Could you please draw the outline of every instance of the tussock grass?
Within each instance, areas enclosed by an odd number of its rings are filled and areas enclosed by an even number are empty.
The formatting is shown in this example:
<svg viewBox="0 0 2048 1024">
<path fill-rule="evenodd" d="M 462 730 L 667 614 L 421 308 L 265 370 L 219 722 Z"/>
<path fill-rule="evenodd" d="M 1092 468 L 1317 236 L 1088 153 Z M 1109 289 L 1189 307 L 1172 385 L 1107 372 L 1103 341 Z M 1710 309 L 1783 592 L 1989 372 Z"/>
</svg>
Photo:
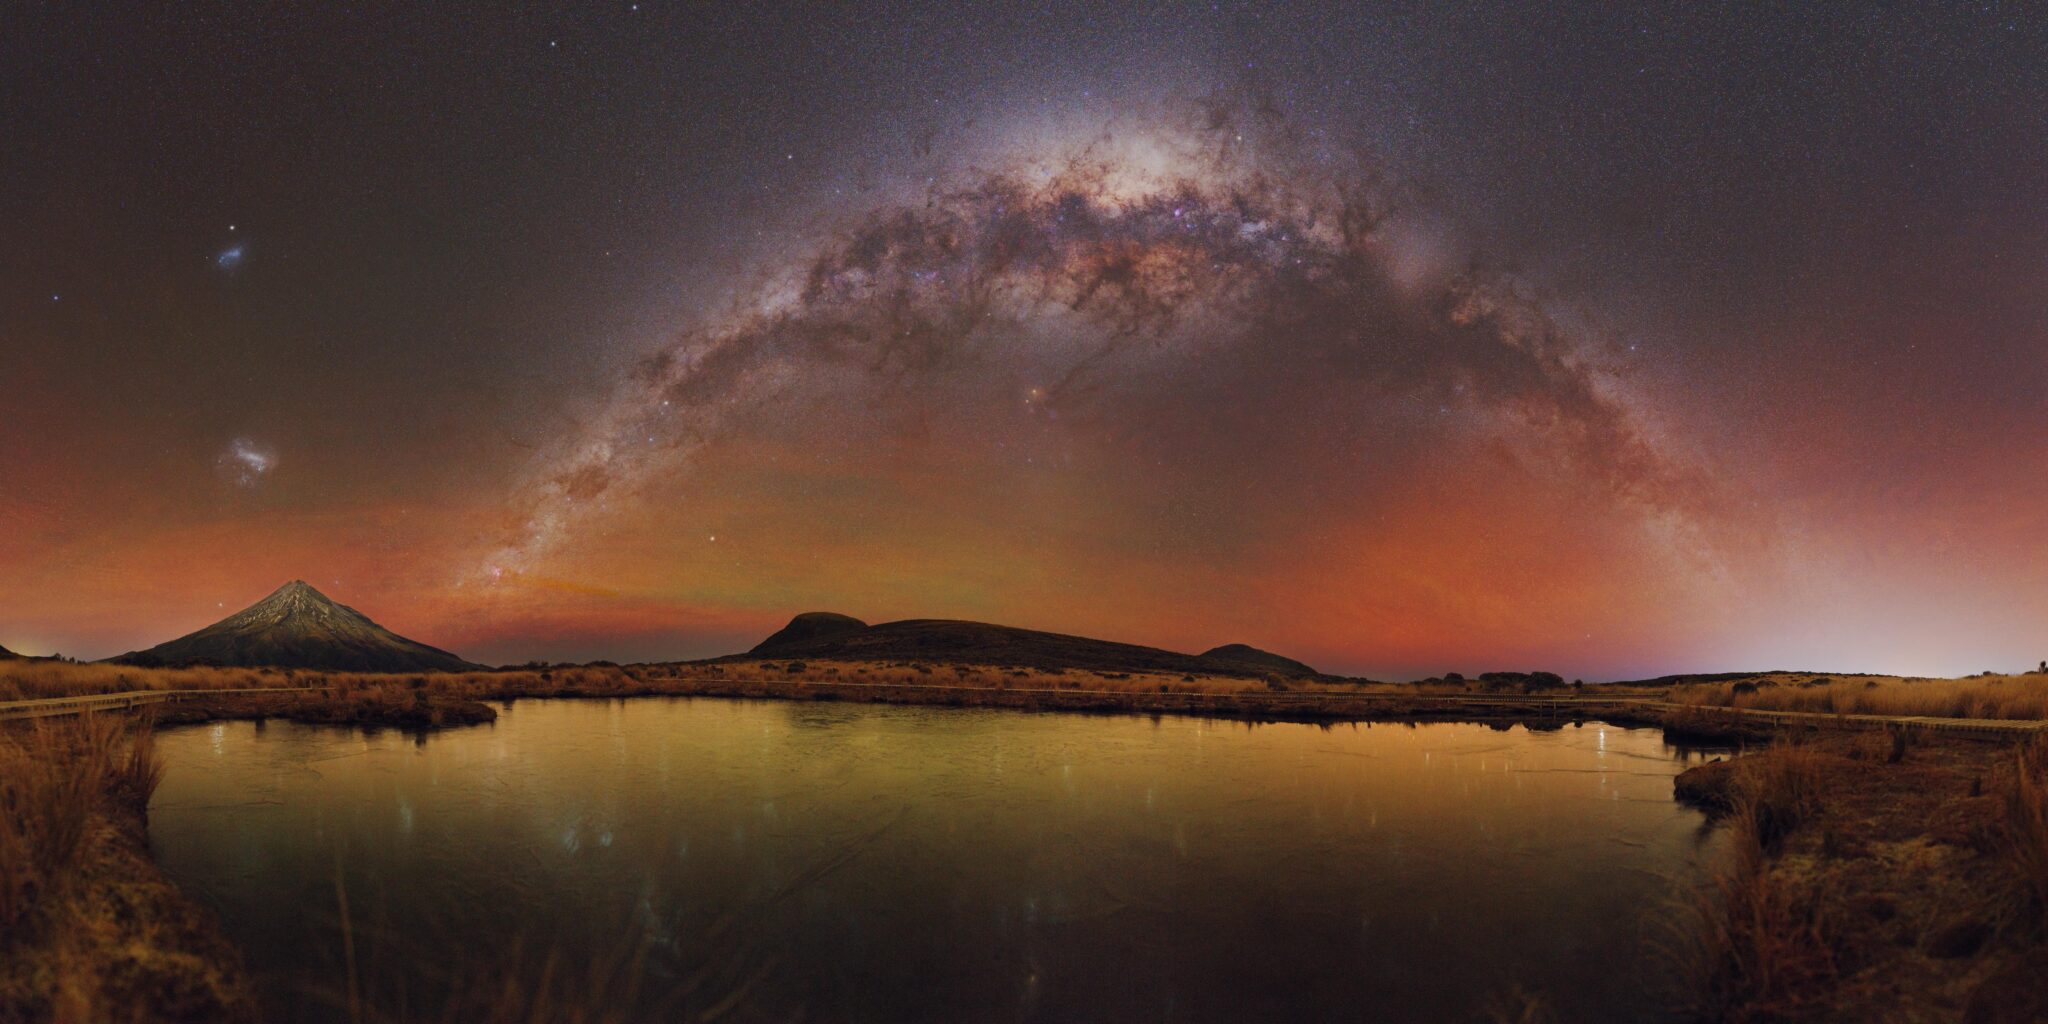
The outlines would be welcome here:
<svg viewBox="0 0 2048 1024">
<path fill-rule="evenodd" d="M 1541 995 L 1515 985 L 1494 994 L 1481 1006 L 1478 1019 L 1486 1024 L 1551 1024 L 1556 1018 Z"/>
<path fill-rule="evenodd" d="M 0 662 L 0 701 L 143 690 L 188 690 L 323 686 L 345 696 L 380 702 L 424 688 L 436 695 L 492 700 L 508 696 L 621 696 L 692 692 L 692 683 L 764 680 L 801 683 L 936 686 L 968 689 L 1057 690 L 1231 694 L 1288 690 L 1349 693 L 1376 690 L 1409 693 L 1466 692 L 1466 686 L 1362 685 L 1322 680 L 1271 680 L 1255 677 L 1120 672 L 895 661 L 836 662 L 767 660 L 748 662 L 523 667 L 496 671 L 385 674 L 323 672 L 266 668 L 153 668 L 43 661 Z"/>
<path fill-rule="evenodd" d="M 606 662 L 567 666 L 537 664 L 483 671 L 379 674 L 266 669 L 150 668 L 41 662 L 23 670 L 0 664 L 0 700 L 14 694 L 57 696 L 127 690 L 185 690 L 177 701 L 155 705 L 160 724 L 179 725 L 226 719 L 282 719 L 306 723 L 425 730 L 490 721 L 497 716 L 490 702 L 511 702 L 523 697 L 614 698 L 660 696 L 819 700 L 1090 712 L 1195 713 L 1227 717 L 1325 719 L 1361 716 L 1513 717 L 1514 709 L 1475 709 L 1434 699 L 1469 695 L 1516 696 L 1528 692 L 1540 673 L 1491 674 L 1478 680 L 1446 678 L 1399 684 L 1333 677 L 1293 678 L 1095 670 L 894 660 L 830 661 L 762 660 L 618 665 Z M 207 694 L 208 689 L 290 689 L 298 692 Z M 1634 688 L 1606 691 L 1602 696 L 1651 695 L 1657 691 Z M 1579 688 L 1545 683 L 1543 688 L 1576 695 Z M 1348 699 L 1357 695 L 1381 698 L 1368 706 Z"/>
<path fill-rule="evenodd" d="M 644 1019 L 650 965 L 644 938 L 624 942 L 631 954 L 584 957 L 567 954 L 559 946 L 512 941 L 499 948 L 453 952 L 445 948 L 415 949 L 392 938 L 358 934 L 345 916 L 340 923 L 351 957 L 361 957 L 362 968 L 349 974 L 346 991 L 309 993 L 314 1001 L 328 1002 L 352 1024 L 627 1024 Z M 408 989 L 405 974 L 425 963 L 436 965 L 425 974 L 434 991 Z M 678 1014 L 673 1020 L 704 1019 Z M 404 956 L 405 964 L 390 962 Z"/>
<path fill-rule="evenodd" d="M 2048 740 L 2037 739 L 2019 753 L 2011 787 L 2007 790 L 1998 851 L 2014 879 L 2016 891 L 2013 903 L 2026 926 L 2037 935 L 2048 930 Z"/>
<path fill-rule="evenodd" d="M 1813 899 L 1773 868 L 1786 836 L 1821 809 L 1819 755 L 1804 747 L 1781 745 L 1737 762 L 1730 809 L 1726 817 L 1731 846 L 1724 866 L 1680 915 L 1671 946 L 1692 982 L 1689 988 L 1699 1001 L 1691 1009 L 1697 1020 L 1756 1021 L 1795 1018 L 1827 997 L 1838 974 L 1829 921 Z"/>
<path fill-rule="evenodd" d="M 802 684 L 943 687 L 970 690 L 1090 691 L 1133 694 L 1186 693 L 1222 696 L 1273 693 L 1447 696 L 1525 692 L 1526 687 L 1504 685 L 1500 680 L 1444 678 L 1411 683 L 1385 683 L 1331 677 L 1295 678 L 1151 672 L 1130 672 L 894 660 L 836 661 L 766 659 L 739 661 L 618 665 L 603 662 L 573 666 L 532 665 L 488 671 L 379 674 L 284 669 L 207 667 L 161 668 L 31 660 L 0 662 L 0 701 L 135 691 L 325 687 L 346 698 L 388 703 L 391 694 L 425 689 L 434 696 L 480 700 L 535 696 L 635 696 L 702 692 L 704 685 L 761 681 Z"/>
<path fill-rule="evenodd" d="M 105 664 L 23 659 L 0 661 L 0 700 L 34 699 L 142 690 L 248 688 L 292 685 L 288 671 L 266 668 L 142 668 Z"/>
<path fill-rule="evenodd" d="M 1904 727 L 1893 727 L 1878 731 L 1858 732 L 1849 743 L 1848 755 L 1851 759 L 1889 764 L 1898 764 L 1904 760 L 1911 745 L 1911 733 Z"/>
<path fill-rule="evenodd" d="M 1792 1018 L 1825 997 L 1838 973 L 1826 919 L 1812 899 L 1773 871 L 1764 837 L 1770 828 L 1750 809 L 1739 808 L 1731 820 L 1731 860 L 1700 897 L 1693 937 L 1702 1004 L 1696 1008 L 1699 1020 L 1744 1021 Z"/>
<path fill-rule="evenodd" d="M 748 908 L 703 912 L 683 893 L 645 887 L 632 907 L 597 908 L 542 935 L 484 935 L 440 933 L 432 923 L 393 928 L 386 903 L 351 899 L 338 858 L 334 881 L 336 922 L 348 969 L 344 988 L 306 992 L 355 1024 L 623 1024 L 640 1021 L 810 1020 L 801 996 L 786 992 L 780 936 L 758 918 L 777 904 L 799 899 L 896 825 L 900 814 L 861 834 L 845 836 L 833 849 L 793 868 L 780 886 Z"/>
<path fill-rule="evenodd" d="M 382 694 L 431 686 L 435 689 L 488 690 L 506 683 L 544 684 L 558 675 L 563 684 L 572 685 L 620 675 L 616 666 L 535 671 L 394 674 L 333 672 L 265 667 L 249 668 L 202 666 L 171 668 L 32 660 L 0 661 L 0 700 L 34 699 L 135 691 L 286 688 L 312 686 L 334 687 L 344 692 Z"/>
<path fill-rule="evenodd" d="M 1742 723 L 1737 717 L 1718 711 L 1709 711 L 1705 705 L 1695 704 L 1686 704 L 1665 712 L 1662 717 L 1662 725 L 1669 733 L 1706 738 L 1722 738 L 1741 731 Z"/>
<path fill-rule="evenodd" d="M 1739 762 L 1733 797 L 1734 820 L 1738 828 L 1747 827 L 1765 851 L 1775 853 L 1787 836 L 1821 809 L 1819 754 L 1809 747 L 1781 743 L 1758 757 Z"/>
<path fill-rule="evenodd" d="M 161 779 L 162 767 L 155 755 L 152 730 L 113 718 L 89 715 L 62 722 L 34 722 L 25 730 L 0 732 L 0 943 L 23 932 L 24 923 L 41 905 L 63 898 L 80 865 L 90 836 L 107 810 L 142 813 Z"/>
<path fill-rule="evenodd" d="M 1831 714 L 1858 714 L 2004 720 L 2048 720 L 2048 675 L 2036 673 L 2018 676 L 1982 676 L 1957 679 L 1854 677 L 1843 678 L 1784 675 L 1673 687 L 1669 694 L 1674 702 L 1718 707 Z"/>
<path fill-rule="evenodd" d="M 74 1022 L 141 1019 L 246 1020 L 251 1014 L 247 992 L 230 952 L 148 860 L 142 820 L 162 774 L 147 721 L 87 715 L 0 729 L 0 1020 Z"/>
</svg>

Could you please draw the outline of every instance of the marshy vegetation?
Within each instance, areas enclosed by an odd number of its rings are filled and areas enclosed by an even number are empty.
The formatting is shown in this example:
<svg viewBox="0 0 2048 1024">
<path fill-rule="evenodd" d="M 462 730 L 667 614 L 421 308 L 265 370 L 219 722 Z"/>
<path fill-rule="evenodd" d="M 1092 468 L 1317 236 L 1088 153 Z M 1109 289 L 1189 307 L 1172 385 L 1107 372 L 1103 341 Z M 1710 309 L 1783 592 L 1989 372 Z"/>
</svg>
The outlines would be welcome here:
<svg viewBox="0 0 2048 1024">
<path fill-rule="evenodd" d="M 262 688 L 294 685 L 291 671 L 271 668 L 230 668 L 206 666 L 179 668 L 142 668 L 94 662 L 77 662 L 59 659 L 11 659 L 0 662 L 0 701 L 38 699 L 147 690 L 225 689 Z"/>
<path fill-rule="evenodd" d="M 1859 1015 L 2002 1022 L 2048 1015 L 2037 979 L 2048 974 L 2048 738 L 2022 747 L 1891 729 L 1816 733 L 1686 773 L 1678 792 L 1723 816 L 1730 847 L 1713 885 L 1692 905 L 1682 937 L 1701 1020 L 1827 1020 Z M 883 661 L 756 660 L 709 663 L 555 666 L 398 675 L 206 667 L 142 668 L 45 660 L 0 662 L 0 700 L 147 690 L 305 689 L 301 692 L 203 696 L 157 707 L 166 724 L 230 717 L 428 729 L 491 720 L 491 704 L 527 697 L 734 696 L 1085 710 L 1181 710 L 1198 700 L 1205 712 L 1261 718 L 1284 702 L 1291 713 L 1357 716 L 1356 695 L 1381 696 L 1384 716 L 1427 720 L 1453 697 L 1583 692 L 1550 675 L 1448 676 L 1414 684 Z M 253 1011 L 232 950 L 150 863 L 143 818 L 158 773 L 148 728 L 113 716 L 0 727 L 0 1020 L 105 1020 L 139 997 L 185 1007 L 203 1019 L 246 1020 Z M 1719 709 L 2012 720 L 2048 718 L 2048 674 L 1941 680 L 1777 673 L 1599 692 L 1657 698 L 1696 708 L 1707 726 L 1726 717 Z M 543 984 L 466 987 L 463 1013 L 477 1019 L 529 1019 L 536 1007 L 586 1005 L 598 1021 L 606 979 L 544 961 L 527 978 Z M 394 1018 L 372 999 L 362 1019 Z M 1682 732 L 1689 713 L 1683 706 L 1665 724 Z"/>
<path fill-rule="evenodd" d="M 2034 1021 L 2048 1013 L 2048 996 L 2038 984 L 2048 952 L 2048 743 L 2038 740 L 2024 746 L 1935 739 L 1897 730 L 1888 733 L 1822 734 L 1692 770 L 1680 777 L 1679 794 L 1720 814 L 1730 837 L 1730 851 L 1714 885 L 1693 906 L 1679 943 L 1695 975 L 1699 1019 L 1738 1021 L 1902 1020 Z"/>
<path fill-rule="evenodd" d="M 1406 685 L 1330 677 L 1097 670 L 1005 664 L 979 665 L 900 659 L 875 661 L 748 659 L 654 664 L 526 665 L 495 670 L 385 674 L 193 666 L 152 668 L 43 660 L 0 663 L 0 700 L 140 691 L 198 691 L 157 707 L 161 722 L 175 725 L 222 719 L 282 719 L 318 724 L 377 726 L 422 730 L 490 721 L 496 714 L 487 703 L 535 697 L 717 696 L 1101 712 L 1186 713 L 1259 719 L 1471 718 L 1500 716 L 1431 700 L 1459 696 L 1514 696 L 1559 689 L 1577 692 L 1549 673 L 1492 673 L 1470 681 L 1456 676 Z M 251 689 L 297 690 L 273 693 L 204 693 Z M 1363 696 L 1378 698 L 1368 707 L 1353 699 Z"/>
<path fill-rule="evenodd" d="M 246 1024 L 260 1019 L 258 1004 L 240 957 L 209 914 L 177 890 L 152 860 L 147 834 L 147 807 L 163 776 L 152 715 L 86 715 L 0 724 L 0 1022 L 7 1024 L 102 1024 L 115 1021 L 204 1021 L 210 1024 Z M 336 941 L 347 948 L 351 971 L 330 1000 L 357 1023 L 620 1024 L 635 1019 L 650 950 L 638 945 L 601 958 L 573 958 L 545 944 L 511 942 L 488 956 L 426 948 L 377 931 L 374 921 L 353 918 L 337 881 Z M 708 959 L 683 978 L 700 1011 L 744 992 L 745 976 L 729 976 L 747 964 Z M 425 1001 L 384 980 L 397 973 L 393 957 L 445 962 L 446 988 Z"/>
<path fill-rule="evenodd" d="M 2048 673 L 2034 672 L 2021 675 L 1985 675 L 1947 679 L 1778 673 L 1711 682 L 1677 685 L 1670 689 L 1671 701 L 1706 706 L 1770 711 L 2005 720 L 2048 720 Z"/>
<path fill-rule="evenodd" d="M 147 722 L 88 715 L 0 729 L 0 1020 L 70 1022 L 158 1019 L 240 1021 L 254 1018 L 253 1004 L 235 955 L 207 918 L 164 879 L 149 857 L 145 831 L 145 810 L 162 774 Z"/>
</svg>

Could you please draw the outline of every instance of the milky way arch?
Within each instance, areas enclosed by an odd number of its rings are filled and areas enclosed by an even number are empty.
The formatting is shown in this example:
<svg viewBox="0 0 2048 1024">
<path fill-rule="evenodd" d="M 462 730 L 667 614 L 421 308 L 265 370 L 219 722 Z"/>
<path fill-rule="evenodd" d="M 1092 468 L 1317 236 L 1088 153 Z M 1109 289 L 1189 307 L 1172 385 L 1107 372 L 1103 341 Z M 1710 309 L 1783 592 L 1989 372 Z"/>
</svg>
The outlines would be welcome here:
<svg viewBox="0 0 2048 1024">
<path fill-rule="evenodd" d="M 1495 414 L 1625 500 L 1658 514 L 1688 516 L 1702 500 L 1699 478 L 1660 453 L 1599 363 L 1598 354 L 1505 280 L 1468 269 L 1417 284 L 1397 274 L 1398 248 L 1382 231 L 1392 193 L 1369 161 L 1312 146 L 1269 111 L 1211 102 L 1141 129 L 1099 133 L 1064 151 L 954 176 L 909 202 L 878 202 L 790 251 L 746 298 L 643 360 L 592 418 L 545 452 L 520 488 L 513 531 L 485 562 L 489 577 L 527 569 L 598 509 L 628 499 L 649 481 L 684 471 L 693 453 L 734 429 L 736 419 L 814 374 L 854 374 L 913 384 L 969 373 L 994 349 L 1037 368 L 1047 404 L 1086 404 L 1098 369 L 1112 356 L 1196 356 L 1214 346 L 1268 349 L 1275 358 L 1312 361 L 1370 397 L 1424 397 Z"/>
</svg>

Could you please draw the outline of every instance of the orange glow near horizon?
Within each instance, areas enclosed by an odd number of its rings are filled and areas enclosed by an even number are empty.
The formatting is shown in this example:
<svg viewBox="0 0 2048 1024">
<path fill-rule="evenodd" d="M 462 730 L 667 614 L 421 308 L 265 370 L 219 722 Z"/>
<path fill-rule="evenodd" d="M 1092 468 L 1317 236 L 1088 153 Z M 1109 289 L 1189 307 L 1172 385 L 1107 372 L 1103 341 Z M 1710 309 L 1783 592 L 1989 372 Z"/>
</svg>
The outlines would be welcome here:
<svg viewBox="0 0 2048 1024">
<path fill-rule="evenodd" d="M 967 618 L 1191 650 L 1237 641 L 1278 651 L 1330 670 L 1403 678 L 1447 672 L 1540 667 L 1591 678 L 1744 667 L 1954 673 L 2002 664 L 1976 649 L 1916 642 L 1916 623 L 2013 625 L 2043 609 L 2002 602 L 1963 571 L 1934 576 L 1954 550 L 1861 549 L 1865 567 L 1918 564 L 1935 609 L 1828 570 L 1821 585 L 1785 567 L 1849 554 L 1761 541 L 1718 567 L 1663 543 L 1625 509 L 1601 508 L 1505 464 L 1433 475 L 1370 498 L 1370 516 L 1343 516 L 1347 493 L 1267 501 L 1236 509 L 1225 539 L 1155 528 L 1184 496 L 1113 457 L 1050 479 L 1029 466 L 914 437 L 827 444 L 738 443 L 706 453 L 690 474 L 603 521 L 545 565 L 491 585 L 455 579 L 495 510 L 484 503 L 414 502 L 337 509 L 243 508 L 198 495 L 157 494 L 149 518 L 15 510 L 8 585 L 0 594 L 0 644 L 16 651 L 105 658 L 206 626 L 298 576 L 400 633 L 486 661 L 694 658 L 742 650 L 800 610 L 838 610 L 873 622 L 915 617 Z M 1966 547 L 1970 530 L 2023 542 L 2028 524 L 2015 516 L 1944 520 L 1949 548 Z M 1897 625 L 1891 637 L 1816 626 L 1851 618 Z M 689 526 L 677 527 L 672 509 L 687 496 Z M 870 445 L 857 472 L 845 460 Z"/>
<path fill-rule="evenodd" d="M 1391 678 L 1536 668 L 1589 679 L 1774 668 L 1946 675 L 2032 665 L 2048 653 L 2048 405 L 2040 290 L 2009 232 L 1881 245 L 1861 234 L 1891 217 L 1837 211 L 1832 244 L 1787 238 L 1761 281 L 1744 276 L 1761 242 L 1708 258 L 1608 236 L 1627 227 L 1550 210 L 1561 238 L 1525 270 L 1483 258 L 1520 216 L 1420 187 L 1367 143 L 1246 85 L 1050 111 L 1004 103 L 928 161 L 849 160 L 768 190 L 752 164 L 710 175 L 696 233 L 607 220 L 636 250 L 549 206 L 442 183 L 401 203 L 437 232 L 380 234 L 406 218 L 308 198 L 358 194 L 324 156 L 299 168 L 323 187 L 269 198 L 270 221 L 143 189 L 132 212 L 82 201 L 34 210 L 36 237 L 66 240 L 43 266 L 0 247 L 9 272 L 0 362 L 0 646 L 103 658 L 199 629 L 298 577 L 403 635 L 482 661 L 676 659 L 741 651 L 800 611 L 978 620 L 1186 650 L 1245 642 L 1336 672 Z M 772 166 L 793 172 L 800 156 L 778 139 Z"/>
</svg>

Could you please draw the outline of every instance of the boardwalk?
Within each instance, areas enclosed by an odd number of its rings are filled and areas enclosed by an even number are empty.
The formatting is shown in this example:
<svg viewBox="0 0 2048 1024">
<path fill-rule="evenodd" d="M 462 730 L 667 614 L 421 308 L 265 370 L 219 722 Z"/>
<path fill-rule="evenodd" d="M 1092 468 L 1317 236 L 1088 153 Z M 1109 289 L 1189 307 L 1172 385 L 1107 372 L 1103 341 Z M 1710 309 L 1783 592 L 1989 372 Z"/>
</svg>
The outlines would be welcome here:
<svg viewBox="0 0 2048 1024">
<path fill-rule="evenodd" d="M 2026 735 L 2048 732 L 2048 721 L 2032 720 L 1968 719 L 1925 716 L 1895 716 L 1779 711 L 1678 704 L 1651 700 L 1623 701 L 1637 707 L 1662 713 L 1683 709 L 1745 723 L 1763 723 L 1823 728 L 1872 729 L 1905 728 L 1915 730 L 1993 735 Z"/>
<path fill-rule="evenodd" d="M 313 692 L 327 687 L 272 687 L 268 688 L 234 688 L 187 690 L 149 690 L 0 702 L 0 720 L 57 717 L 97 711 L 125 711 L 141 706 L 182 700 L 233 694 L 268 694 Z"/>
</svg>

